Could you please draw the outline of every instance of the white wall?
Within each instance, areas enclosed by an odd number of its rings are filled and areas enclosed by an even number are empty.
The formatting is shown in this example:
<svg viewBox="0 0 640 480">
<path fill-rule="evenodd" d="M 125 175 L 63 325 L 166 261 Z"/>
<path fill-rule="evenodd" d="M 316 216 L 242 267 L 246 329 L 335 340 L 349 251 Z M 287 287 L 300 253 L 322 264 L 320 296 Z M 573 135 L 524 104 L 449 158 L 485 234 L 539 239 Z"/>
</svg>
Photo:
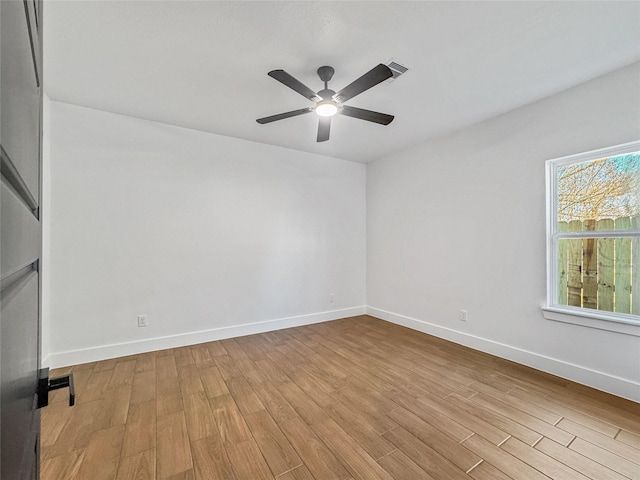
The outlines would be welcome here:
<svg viewBox="0 0 640 480">
<path fill-rule="evenodd" d="M 640 401 L 640 338 L 633 336 L 545 320 L 539 308 L 545 303 L 545 187 L 544 160 L 640 139 L 640 66 L 636 64 L 509 113 L 368 165 L 367 174 L 367 303 L 370 314 L 511 359 Z M 459 309 L 468 309 L 468 323 L 459 321 Z"/>
<path fill-rule="evenodd" d="M 366 248 L 365 165 L 151 122 L 51 101 L 51 244 L 50 347 L 52 367 L 161 348 L 200 342 L 364 313 Z M 137 328 L 137 314 L 148 314 L 149 327 Z M 335 303 L 329 303 L 329 294 L 335 294 Z"/>
</svg>

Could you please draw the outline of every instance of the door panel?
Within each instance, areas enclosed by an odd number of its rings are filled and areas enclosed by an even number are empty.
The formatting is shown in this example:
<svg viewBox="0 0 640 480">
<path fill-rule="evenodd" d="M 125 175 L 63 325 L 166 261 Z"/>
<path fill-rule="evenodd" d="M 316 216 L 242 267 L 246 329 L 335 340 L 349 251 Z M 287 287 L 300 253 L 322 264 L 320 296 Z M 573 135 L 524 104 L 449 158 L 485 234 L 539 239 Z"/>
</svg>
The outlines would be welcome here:
<svg viewBox="0 0 640 480">
<path fill-rule="evenodd" d="M 11 225 L 11 228 L 3 228 L 0 232 L 0 243 L 2 251 L 2 257 L 0 261 L 0 270 L 2 278 L 31 263 L 38 259 L 40 250 L 40 223 L 9 186 L 3 182 L 1 186 L 0 203 L 2 210 L 2 223 Z"/>
<path fill-rule="evenodd" d="M 41 134 L 42 94 L 40 86 L 41 64 L 41 15 L 41 2 L 37 0 L 0 0 L 0 164 L 2 176 L 0 182 L 0 403 L 1 410 L 0 429 L 0 478 L 10 480 L 37 480 L 39 473 L 39 444 L 40 414 L 37 408 L 37 396 L 40 361 L 40 281 L 41 224 L 38 218 L 41 186 Z"/>
<path fill-rule="evenodd" d="M 34 65 L 34 54 L 39 55 L 40 47 L 36 44 L 32 52 L 30 31 L 26 18 L 25 5 L 34 4 L 30 0 L 26 2 L 12 0 L 3 2 L 1 20 L 2 40 L 0 45 L 2 61 L 2 108 L 0 112 L 1 132 L 0 142 L 35 200 L 39 203 L 39 162 L 33 160 L 39 158 L 40 114 L 40 92 Z M 34 38 L 38 41 L 38 37 L 34 32 Z"/>
<path fill-rule="evenodd" d="M 39 419 L 39 411 L 34 409 L 34 380 L 38 377 L 37 346 L 32 340 L 38 337 L 39 293 L 39 284 L 38 273 L 28 267 L 16 278 L 12 278 L 9 285 L 3 285 L 1 296 L 1 311 L 2 333 L 0 351 L 2 355 L 1 374 L 3 388 L 1 401 L 2 407 L 2 454 L 1 459 L 2 479 L 23 479 L 29 473 L 33 465 L 37 464 L 35 457 L 37 438 L 32 438 L 34 428 Z M 16 361 L 23 361 L 18 369 L 15 365 Z"/>
</svg>

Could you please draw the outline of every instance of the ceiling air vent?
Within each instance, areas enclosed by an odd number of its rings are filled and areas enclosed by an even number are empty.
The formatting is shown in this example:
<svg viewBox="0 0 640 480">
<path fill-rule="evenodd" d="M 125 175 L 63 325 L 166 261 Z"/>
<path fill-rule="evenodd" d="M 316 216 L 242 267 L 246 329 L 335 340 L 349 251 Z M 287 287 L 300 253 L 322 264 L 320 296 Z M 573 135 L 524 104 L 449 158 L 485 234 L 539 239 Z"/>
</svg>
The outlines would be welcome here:
<svg viewBox="0 0 640 480">
<path fill-rule="evenodd" d="M 385 64 L 392 70 L 393 76 L 386 82 L 391 82 L 409 70 L 409 67 L 401 64 L 393 59 L 391 59 Z"/>
</svg>

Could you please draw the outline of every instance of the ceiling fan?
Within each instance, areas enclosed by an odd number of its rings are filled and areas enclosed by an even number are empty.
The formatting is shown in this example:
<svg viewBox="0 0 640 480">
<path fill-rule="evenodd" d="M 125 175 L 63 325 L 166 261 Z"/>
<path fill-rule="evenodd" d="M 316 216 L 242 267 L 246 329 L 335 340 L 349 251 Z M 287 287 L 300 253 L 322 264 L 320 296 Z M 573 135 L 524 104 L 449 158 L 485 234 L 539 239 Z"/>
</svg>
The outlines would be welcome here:
<svg viewBox="0 0 640 480">
<path fill-rule="evenodd" d="M 363 120 L 388 126 L 395 116 L 345 105 L 343 103 L 393 76 L 392 70 L 384 64 L 380 64 L 375 67 L 338 92 L 328 89 L 328 83 L 332 78 L 335 71 L 331 66 L 323 66 L 317 69 L 318 76 L 324 83 L 324 89 L 315 92 L 288 73 L 283 70 L 271 70 L 268 75 L 311 101 L 316 102 L 315 106 L 300 109 L 257 119 L 257 123 L 264 124 L 308 113 L 315 112 L 319 117 L 319 122 L 317 138 L 317 142 L 328 141 L 330 132 L 331 117 L 337 114 L 344 115 Z"/>
</svg>

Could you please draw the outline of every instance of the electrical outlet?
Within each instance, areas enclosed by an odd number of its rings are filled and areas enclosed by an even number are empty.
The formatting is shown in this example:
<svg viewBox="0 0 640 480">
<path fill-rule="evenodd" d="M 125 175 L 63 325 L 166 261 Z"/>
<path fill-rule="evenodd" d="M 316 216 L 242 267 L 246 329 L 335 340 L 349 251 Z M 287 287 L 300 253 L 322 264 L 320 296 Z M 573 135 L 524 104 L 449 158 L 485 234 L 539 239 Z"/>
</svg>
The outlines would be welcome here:
<svg viewBox="0 0 640 480">
<path fill-rule="evenodd" d="M 138 315 L 137 319 L 138 321 L 138 327 L 146 327 L 148 324 L 147 319 L 147 315 L 145 314 L 141 315 Z"/>
<path fill-rule="evenodd" d="M 332 292 L 329 296 L 329 301 L 330 303 L 334 303 L 335 301 L 334 295 Z"/>
<path fill-rule="evenodd" d="M 460 310 L 459 317 L 460 321 L 466 322 L 467 320 L 468 313 L 467 310 Z"/>
</svg>

